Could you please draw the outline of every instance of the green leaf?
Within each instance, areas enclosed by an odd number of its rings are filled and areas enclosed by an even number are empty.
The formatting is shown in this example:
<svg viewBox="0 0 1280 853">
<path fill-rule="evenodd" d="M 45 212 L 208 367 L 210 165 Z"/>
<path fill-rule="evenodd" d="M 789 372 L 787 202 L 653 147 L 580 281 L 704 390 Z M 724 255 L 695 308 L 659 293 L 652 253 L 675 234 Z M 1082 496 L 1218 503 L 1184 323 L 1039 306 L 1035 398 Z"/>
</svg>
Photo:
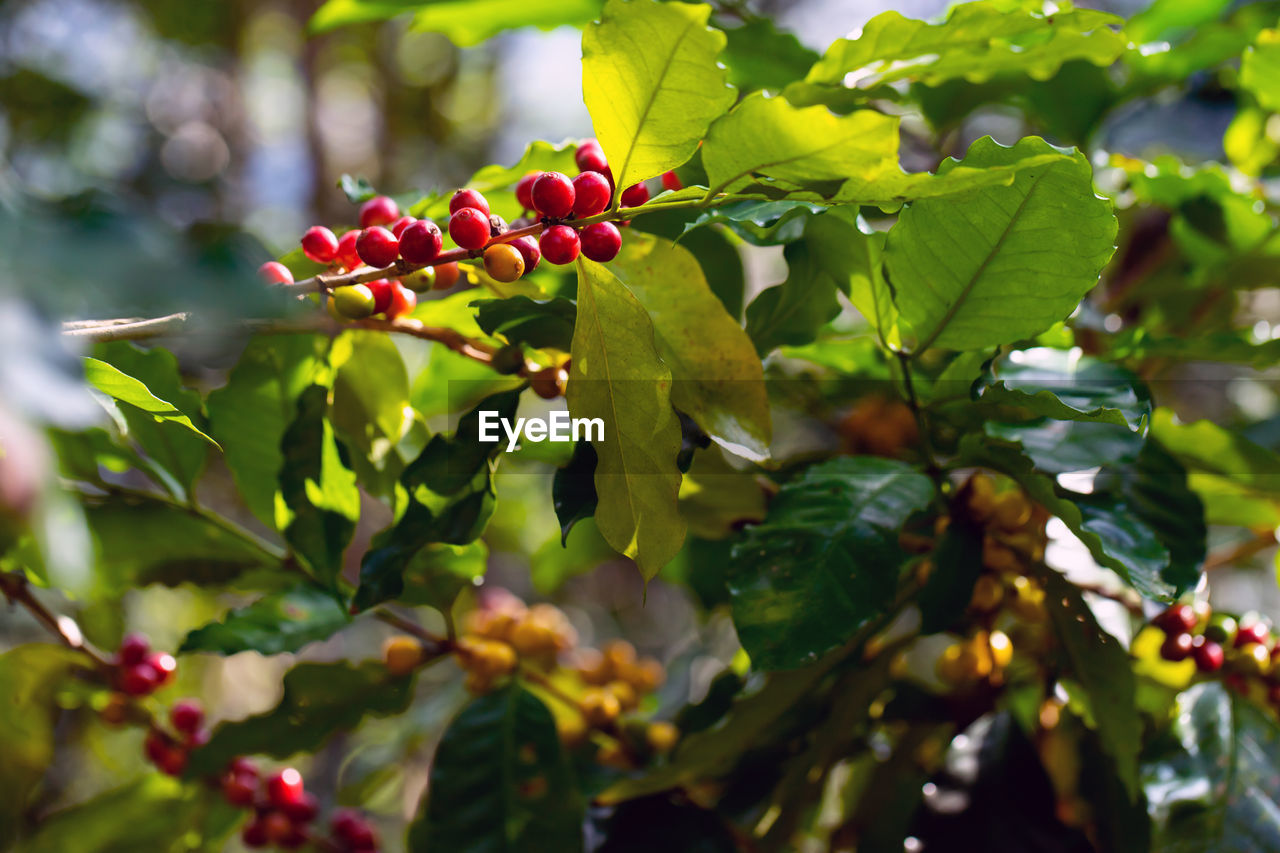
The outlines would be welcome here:
<svg viewBox="0 0 1280 853">
<path fill-rule="evenodd" d="M 426 545 L 410 558 L 401 575 L 403 587 L 395 597 L 397 601 L 409 605 L 429 605 L 445 612 L 464 588 L 472 588 L 480 584 L 487 570 L 489 550 L 484 541 L 475 541 L 464 545 L 436 543 Z"/>
<path fill-rule="evenodd" d="M 218 448 L 217 443 L 193 424 L 190 418 L 174 405 L 155 396 L 143 382 L 122 372 L 109 363 L 90 357 L 85 357 L 85 379 L 97 389 L 119 401 L 133 406 L 156 420 L 175 424 L 184 428 Z"/>
<path fill-rule="evenodd" d="M 609 268 L 647 311 L 653 324 L 658 354 L 672 372 L 671 401 L 675 408 L 691 417 L 711 437 L 731 452 L 757 462 L 767 459 L 771 437 L 771 423 L 764 383 L 763 367 L 750 339 L 707 285 L 699 263 L 687 249 L 654 236 L 637 233 L 630 236 Z M 680 282 L 680 287 L 671 287 L 672 279 Z"/>
<path fill-rule="evenodd" d="M 377 191 L 368 180 L 361 176 L 353 176 L 345 173 L 339 179 L 338 186 L 351 204 L 359 204 L 372 198 L 377 195 Z M 317 19 L 328 6 L 335 5 L 331 1 L 316 14 Z M 380 5 L 389 6 L 398 6 L 403 4 L 391 2 Z M 380 4 L 366 3 L 361 5 L 372 7 Z"/>
<path fill-rule="evenodd" d="M 744 92 L 760 89 L 779 89 L 804 77 L 819 56 L 816 52 L 805 46 L 792 34 L 778 30 L 768 17 L 755 17 L 741 26 L 725 30 L 727 43 L 723 53 L 723 59 L 728 69 L 729 83 Z"/>
<path fill-rule="evenodd" d="M 333 584 L 342 569 L 344 551 L 351 539 L 360 515 L 360 499 L 355 476 L 342 462 L 332 428 L 326 416 L 328 405 L 328 389 L 322 385 L 311 385 L 298 397 L 296 417 L 284 434 L 282 441 L 284 465 L 280 473 L 280 491 L 276 508 L 277 527 L 323 582 Z"/>
<path fill-rule="evenodd" d="M 952 199 L 922 200 L 908 206 L 888 235 L 885 264 L 903 318 L 918 334 L 917 351 L 934 345 L 956 349 L 987 348 L 1034 336 L 1070 314 L 1084 294 L 1097 283 L 1098 272 L 1111 256 L 1118 225 L 1108 203 L 1094 195 L 1089 164 L 1078 152 L 1069 160 L 1019 172 L 1011 186 L 986 188 Z M 1036 137 L 1029 137 L 1006 149 L 987 137 L 974 142 L 961 163 L 981 167 L 1007 165 L 1034 153 L 1048 153 L 1055 149 Z M 949 160 L 938 169 L 941 176 L 957 163 Z"/>
<path fill-rule="evenodd" d="M 190 632 L 182 642 L 180 652 L 207 652 L 229 655 L 245 651 L 255 651 L 267 655 L 297 651 L 310 643 L 327 639 L 347 625 L 350 621 L 345 609 L 328 590 L 309 584 L 300 584 L 282 592 L 270 594 L 247 606 L 231 611 L 221 620 Z"/>
<path fill-rule="evenodd" d="M 399 597 L 406 589 L 406 574 L 420 596 L 426 588 L 434 591 L 432 596 L 442 600 L 456 588 L 467 563 L 459 565 L 438 549 L 424 550 L 433 545 L 467 545 L 480 536 L 495 506 L 489 466 L 503 444 L 480 442 L 479 411 L 496 411 L 500 418 L 514 419 L 520 388 L 487 397 L 460 419 L 453 436 L 436 435 L 402 474 L 399 483 L 408 497 L 408 505 L 392 527 L 377 535 L 361 563 L 360 582 L 353 603 L 361 611 L 381 602 Z"/>
<path fill-rule="evenodd" d="M 581 258 L 578 267 L 578 311 L 571 351 L 572 359 L 567 395 L 569 409 L 574 418 L 600 418 L 604 425 L 604 440 L 594 444 L 598 460 L 594 476 L 598 500 L 595 519 L 601 534 L 612 547 L 635 560 L 645 578 L 650 580 L 679 550 L 687 529 L 676 508 L 680 474 L 675 461 L 681 445 L 681 429 L 671 406 L 672 376 L 656 349 L 654 326 L 642 305 L 606 266 Z"/>
<path fill-rule="evenodd" d="M 1156 830 L 1153 848 L 1164 853 L 1265 853 L 1280 848 L 1280 779 L 1274 770 L 1280 759 L 1280 727 L 1270 713 L 1233 694 L 1217 680 L 1195 685 L 1179 695 L 1170 735 L 1156 744 L 1143 767 L 1143 781 Z"/>
<path fill-rule="evenodd" d="M 552 496 L 554 507 L 561 530 L 561 544 L 566 545 L 571 529 L 580 521 L 594 516 L 598 503 L 594 477 L 598 459 L 595 450 L 590 441 L 580 440 L 575 445 L 573 454 L 568 464 L 557 469 L 553 479 Z"/>
<path fill-rule="evenodd" d="M 703 228 L 683 236 L 678 242 L 695 256 L 711 291 L 720 301 L 729 315 L 736 323 L 741 321 L 746 283 L 743 262 L 733 238 L 724 230 L 713 228 Z"/>
<path fill-rule="evenodd" d="M 772 502 L 765 523 L 751 528 L 734 548 L 728 582 L 732 598 L 734 622 L 743 645 L 757 668 L 773 669 L 797 667 L 846 642 L 855 631 L 884 612 L 892 600 L 898 581 L 898 568 L 907 556 L 898 543 L 898 531 L 909 516 L 927 506 L 935 491 L 929 478 L 900 462 L 870 457 L 847 457 L 826 461 L 807 469 L 802 477 L 784 486 Z"/>
<path fill-rule="evenodd" d="M 237 756 L 258 754 L 284 759 L 301 752 L 315 752 L 335 734 L 354 730 L 366 715 L 385 716 L 403 713 L 412 701 L 412 679 L 391 676 L 380 661 L 356 666 L 344 663 L 301 663 L 284 674 L 282 699 L 272 711 L 238 721 L 224 723 L 215 728 L 208 743 L 193 752 L 185 777 L 190 778 L 221 772 L 229 760 Z"/>
<path fill-rule="evenodd" d="M 982 531 L 961 517 L 953 517 L 938 545 L 929 558 L 932 568 L 917 600 L 921 615 L 921 634 L 931 634 L 949 630 L 962 619 L 973 596 L 975 586 L 982 569 Z"/>
<path fill-rule="evenodd" d="M 619 189 L 679 166 L 692 156 L 710 123 L 733 103 L 734 89 L 726 84 L 726 72 L 715 61 L 725 45 L 725 34 L 706 25 L 712 8 L 703 4 L 661 3 L 654 0 L 608 0 L 600 22 L 587 25 L 583 34 L 583 94 L 598 138 L 611 166 Z"/>
<path fill-rule="evenodd" d="M 223 584 L 254 569 L 278 565 L 280 555 L 266 550 L 207 517 L 163 501 L 141 498 L 115 498 L 86 506 L 85 515 L 97 547 L 96 592 L 105 597 L 115 597 L 133 587 L 157 583 L 174 587 L 183 583 Z"/>
<path fill-rule="evenodd" d="M 64 853 L 75 850 L 96 853 L 130 853 L 141 850 L 164 851 L 183 849 L 219 849 L 224 841 L 219 837 L 207 837 L 201 830 L 202 818 L 219 807 L 210 803 L 206 792 L 153 772 L 135 782 L 110 790 L 78 804 L 43 816 L 37 832 L 12 849 L 16 853 Z M 182 848 L 175 846 L 179 838 L 183 841 Z"/>
<path fill-rule="evenodd" d="M 564 25 L 579 26 L 593 19 L 599 12 L 602 0 L 328 0 L 310 20 L 310 30 L 317 33 L 353 24 L 386 20 L 402 14 L 414 13 L 412 28 L 421 31 L 441 32 L 457 45 L 463 47 L 474 46 L 505 30 L 534 26 L 545 30 Z"/>
<path fill-rule="evenodd" d="M 1243 52 L 1241 63 L 1240 78 L 1240 86 L 1252 93 L 1262 107 L 1275 112 L 1280 111 L 1280 29 L 1268 29 L 1259 33 L 1256 42 Z"/>
<path fill-rule="evenodd" d="M 1280 481 L 1275 476 L 1280 473 L 1280 455 L 1228 429 L 1208 420 L 1200 420 L 1189 424 L 1180 422 L 1170 408 L 1162 407 L 1155 410 L 1151 422 L 1151 434 L 1183 463 L 1195 469 L 1228 478 L 1248 489 L 1274 497 L 1280 497 Z"/>
<path fill-rule="evenodd" d="M 423 812 L 410 832 L 409 851 L 466 850 L 478 853 L 516 853 L 520 851 L 543 850 L 570 853 L 582 850 L 584 805 L 559 740 L 551 713 L 536 696 L 515 684 L 475 699 L 457 716 L 443 735 L 432 765 Z"/>
<path fill-rule="evenodd" d="M 1135 375 L 1123 368 L 1071 352 L 1042 347 L 1015 351 L 1005 357 L 991 363 L 980 382 L 980 402 L 999 407 L 1007 406 L 1039 416 L 1062 420 L 1112 424 L 1136 431 L 1144 431 L 1151 416 L 1151 399 Z"/>
<path fill-rule="evenodd" d="M 893 325 L 888 313 L 894 312 L 878 270 L 883 236 L 863 234 L 857 223 L 855 209 L 835 208 L 823 214 L 809 217 L 804 229 L 804 239 L 787 245 L 783 252 L 788 264 L 788 277 L 782 284 L 765 289 L 747 306 L 746 329 L 760 354 L 766 354 L 779 346 L 807 344 L 815 339 L 820 328 L 840 312 L 836 290 L 855 296 L 859 310 L 882 311 L 882 322 Z M 874 323 L 876 314 L 871 312 L 867 318 Z"/>
<path fill-rule="evenodd" d="M 486 299 L 473 302 L 477 323 L 486 334 L 503 336 L 510 343 L 524 344 L 535 349 L 550 348 L 567 351 L 571 348 L 576 308 L 572 301 L 559 296 L 544 302 L 532 300 L 525 296 L 516 296 L 506 299 Z"/>
<path fill-rule="evenodd" d="M 805 214 L 815 214 L 826 210 L 823 206 L 809 202 L 799 201 L 776 201 L 746 200 L 722 205 L 700 212 L 697 217 L 685 225 L 684 235 L 708 224 L 724 224 L 753 245 L 777 245 L 793 242 L 801 237 L 808 218 Z"/>
<path fill-rule="evenodd" d="M 1138 754 L 1142 741 L 1142 725 L 1135 698 L 1136 687 L 1129 654 L 1119 640 L 1101 628 L 1077 587 L 1053 570 L 1047 569 L 1039 573 L 1045 587 L 1046 604 L 1058 638 L 1068 677 L 1082 688 L 1089 710 L 1088 717 L 1097 731 L 1100 744 L 1113 763 L 1115 771 L 1131 801 L 1139 795 Z"/>
<path fill-rule="evenodd" d="M 378 470 L 385 468 L 393 455 L 393 450 L 412 422 L 412 414 L 409 410 L 409 377 L 402 357 L 391 336 L 381 332 L 354 330 L 343 333 L 334 341 L 329 360 L 335 371 L 333 378 L 333 397 L 328 416 L 335 430 L 353 451 L 353 463 L 368 464 Z"/>
<path fill-rule="evenodd" d="M 285 431 L 294 418 L 297 398 L 310 383 L 324 340 L 317 336 L 287 335 L 253 339 L 231 372 L 226 385 L 208 395 L 209 431 L 223 447 L 227 466 L 245 503 L 259 520 L 270 526 L 275 523 L 275 497 L 284 460 L 281 444 Z"/>
<path fill-rule="evenodd" d="M 755 93 L 744 98 L 729 114 L 712 123 L 702 149 L 702 161 L 712 188 L 732 191 L 750 182 L 751 176 L 762 176 L 798 188 L 826 182 L 839 182 L 856 173 L 872 180 L 878 174 L 898 171 L 898 119 L 872 110 L 861 110 L 841 118 L 821 106 L 796 108 L 783 98 Z"/>
<path fill-rule="evenodd" d="M 61 646 L 27 643 L 0 654 L 0 707 L 0 752 L 4 757 L 4 772 L 0 776 L 0 844 L 7 849 L 20 830 L 24 814 L 35 790 L 54 761 L 55 741 L 54 725 L 57 706 L 54 700 L 63 680 L 75 665 L 88 663 L 80 654 Z"/>
<path fill-rule="evenodd" d="M 1043 80 L 1053 75 L 1064 61 L 1081 59 L 1102 66 L 1110 65 L 1126 47 L 1126 37 L 1113 29 L 1124 22 L 1113 14 L 1087 9 L 1075 9 L 1064 1 L 1050 11 L 1037 2 L 973 2 L 954 5 L 945 21 L 935 24 L 909 19 L 892 10 L 870 19 L 855 39 L 837 39 L 811 69 L 803 82 L 787 87 L 786 96 L 799 105 L 824 104 L 844 111 L 874 95 L 877 89 L 898 80 L 912 80 L 931 86 L 959 77 L 976 84 L 1003 73 L 1017 73 Z"/>
</svg>

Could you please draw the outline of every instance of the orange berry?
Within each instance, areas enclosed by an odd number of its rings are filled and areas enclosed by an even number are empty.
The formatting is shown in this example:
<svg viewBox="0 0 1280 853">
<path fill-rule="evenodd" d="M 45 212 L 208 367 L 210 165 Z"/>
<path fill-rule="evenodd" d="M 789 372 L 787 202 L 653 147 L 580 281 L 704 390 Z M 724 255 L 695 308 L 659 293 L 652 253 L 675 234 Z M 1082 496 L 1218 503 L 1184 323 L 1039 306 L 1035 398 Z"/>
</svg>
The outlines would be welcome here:
<svg viewBox="0 0 1280 853">
<path fill-rule="evenodd" d="M 604 689 L 598 688 L 592 688 L 585 692 L 579 700 L 579 706 L 585 719 L 593 726 L 602 727 L 612 724 L 618 717 L 622 710 L 620 702 L 616 696 Z"/>
<path fill-rule="evenodd" d="M 646 740 L 649 746 L 655 753 L 662 754 L 668 753 L 674 748 L 680 737 L 679 729 L 673 724 L 665 721 L 656 721 L 649 724 L 646 730 Z"/>
<path fill-rule="evenodd" d="M 399 676 L 407 675 L 420 665 L 424 657 L 424 650 L 422 644 L 417 638 L 407 635 L 399 635 L 389 638 L 383 645 L 383 661 L 387 669 L 392 675 Z"/>
</svg>

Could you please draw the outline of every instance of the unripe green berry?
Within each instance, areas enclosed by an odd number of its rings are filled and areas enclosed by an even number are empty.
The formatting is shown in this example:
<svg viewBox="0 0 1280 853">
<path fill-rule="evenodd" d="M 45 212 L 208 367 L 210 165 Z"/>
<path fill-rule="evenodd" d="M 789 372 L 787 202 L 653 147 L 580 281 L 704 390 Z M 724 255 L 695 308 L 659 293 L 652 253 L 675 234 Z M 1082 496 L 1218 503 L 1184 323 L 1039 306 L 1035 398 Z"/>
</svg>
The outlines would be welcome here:
<svg viewBox="0 0 1280 853">
<path fill-rule="evenodd" d="M 435 267 L 425 267 L 402 277 L 401 281 L 404 286 L 416 292 L 425 292 L 430 290 L 435 286 L 437 279 Z"/>
<path fill-rule="evenodd" d="M 375 307 L 375 297 L 371 289 L 363 284 L 356 284 L 337 288 L 333 291 L 332 298 L 335 311 L 344 318 L 351 319 L 363 319 L 373 315 Z"/>
</svg>

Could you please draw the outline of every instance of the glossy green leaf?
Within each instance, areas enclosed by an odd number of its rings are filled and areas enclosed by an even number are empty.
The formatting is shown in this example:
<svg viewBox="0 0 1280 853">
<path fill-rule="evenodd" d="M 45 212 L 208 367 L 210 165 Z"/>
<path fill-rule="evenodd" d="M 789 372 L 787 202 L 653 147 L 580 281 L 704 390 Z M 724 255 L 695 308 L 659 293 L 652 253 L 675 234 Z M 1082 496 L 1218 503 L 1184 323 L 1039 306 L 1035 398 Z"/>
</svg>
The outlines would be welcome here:
<svg viewBox="0 0 1280 853">
<path fill-rule="evenodd" d="M 1102 629 L 1076 586 L 1051 569 L 1045 569 L 1040 575 L 1045 587 L 1045 603 L 1058 638 L 1065 666 L 1063 674 L 1081 687 L 1089 710 L 1088 717 L 1098 733 L 1100 744 L 1113 763 L 1115 771 L 1131 801 L 1139 795 L 1138 754 L 1142 739 L 1142 725 L 1135 699 L 1136 687 L 1129 654 L 1119 640 Z"/>
<path fill-rule="evenodd" d="M 285 431 L 294 418 L 297 398 L 310 383 L 319 355 L 322 339 L 305 335 L 291 335 L 256 339 L 250 342 L 224 386 L 208 395 L 209 431 L 223 447 L 227 466 L 247 506 L 263 524 L 274 525 L 278 478 L 284 462 L 281 444 Z"/>
<path fill-rule="evenodd" d="M 745 92 L 761 89 L 780 89 L 788 84 L 803 78 L 820 55 L 804 45 L 793 34 L 779 30 L 769 18 L 761 16 L 750 19 L 740 26 L 725 30 L 727 42 L 722 58 L 727 67 L 730 84 Z"/>
<path fill-rule="evenodd" d="M 878 174 L 898 171 L 898 119 L 872 110 L 861 110 L 846 116 L 836 116 L 823 106 L 797 108 L 781 97 L 768 97 L 758 93 L 747 96 L 728 114 L 712 123 L 702 150 L 702 161 L 712 187 L 733 191 L 755 176 L 773 179 L 798 188 L 821 182 L 841 182 L 851 174 L 863 175 L 873 181 Z"/>
<path fill-rule="evenodd" d="M 354 473 L 343 464 L 327 413 L 328 407 L 328 389 L 322 385 L 310 385 L 298 398 L 296 416 L 282 437 L 284 464 L 279 476 L 280 490 L 276 508 L 277 528 L 324 582 L 333 584 L 341 570 L 344 552 L 351 539 L 360 515 L 360 498 Z"/>
<path fill-rule="evenodd" d="M 24 813 L 37 787 L 53 763 L 56 743 L 54 730 L 56 706 L 53 700 L 61 685 L 61 681 L 76 664 L 86 665 L 88 660 L 61 645 L 28 644 L 15 647 L 0 655 L 0 709 L 0 752 L 4 757 L 4 771 L 0 776 L 0 845 L 7 847 L 19 833 Z"/>
<path fill-rule="evenodd" d="M 1190 467 L 1228 478 L 1246 488 L 1274 496 L 1280 496 L 1280 455 L 1232 431 L 1209 420 L 1200 420 L 1190 423 L 1181 423 L 1170 408 L 1161 407 L 1155 410 L 1151 424 L 1151 433 L 1162 445 Z"/>
<path fill-rule="evenodd" d="M 856 221 L 856 211 L 846 208 L 835 208 L 821 215 L 810 217 L 805 225 L 804 239 L 787 245 L 783 252 L 788 264 L 788 278 L 781 284 L 765 289 L 747 306 L 746 329 L 762 356 L 779 346 L 807 344 L 815 339 L 820 328 L 840 312 L 837 290 L 854 297 L 859 308 L 874 312 L 878 309 L 884 313 L 884 322 L 891 324 L 890 314 L 896 316 L 879 273 L 881 236 L 862 233 Z"/>
<path fill-rule="evenodd" d="M 344 173 L 339 180 L 338 185 L 350 203 L 359 204 L 377 195 L 377 191 L 368 180 L 361 176 L 354 176 Z M 363 4 L 373 8 L 373 3 Z M 393 3 L 387 3 L 386 6 L 397 5 Z"/>
<path fill-rule="evenodd" d="M 300 584 L 282 592 L 270 594 L 247 606 L 230 611 L 222 620 L 191 631 L 182 642 L 180 652 L 209 652 L 224 655 L 253 651 L 268 655 L 297 651 L 310 643 L 325 640 L 347 625 L 350 621 L 345 609 L 329 591 L 310 584 Z"/>
<path fill-rule="evenodd" d="M 573 302 L 562 297 L 540 302 L 524 296 L 515 296 L 507 299 L 487 299 L 473 302 L 478 325 L 489 335 L 500 335 L 510 342 L 524 344 L 536 349 L 549 348 L 568 351 L 571 347 L 576 309 Z"/>
<path fill-rule="evenodd" d="M 1011 186 L 986 188 L 953 199 L 925 200 L 910 204 L 889 234 L 885 256 L 886 269 L 903 318 L 915 331 L 921 351 L 933 345 L 955 349 L 988 348 L 1038 334 L 1070 314 L 1082 296 L 1096 284 L 1099 271 L 1113 253 L 1117 224 L 1109 204 L 1094 195 L 1090 168 L 1084 156 L 1078 153 L 1070 160 L 1019 172 Z M 978 167 L 1009 164 L 1029 155 L 1053 151 L 1045 141 L 1030 136 L 1008 149 L 985 137 L 972 144 L 962 163 Z M 938 171 L 943 175 L 955 161 L 947 161 Z"/>
<path fill-rule="evenodd" d="M 98 592 L 105 596 L 115 596 L 133 587 L 156 583 L 173 587 L 183 583 L 206 584 L 224 584 L 252 570 L 278 564 L 280 553 L 273 549 L 265 550 L 207 517 L 163 501 L 143 498 L 120 498 L 86 506 L 85 515 L 94 539 L 98 557 L 95 578 Z"/>
<path fill-rule="evenodd" d="M 792 242 L 802 236 L 807 215 L 821 212 L 826 208 L 810 202 L 745 200 L 718 206 L 702 212 L 685 226 L 685 235 L 702 226 L 712 224 L 724 224 L 748 241 L 756 245 L 776 245 Z"/>
<path fill-rule="evenodd" d="M 301 663 L 289 670 L 283 677 L 283 696 L 275 708 L 265 713 L 217 726 L 205 746 L 193 752 L 186 774 L 189 779 L 221 771 L 229 760 L 237 756 L 260 754 L 283 760 L 301 752 L 315 752 L 334 735 L 355 729 L 365 716 L 386 716 L 405 712 L 412 701 L 412 679 L 391 676 L 380 661 L 356 666 L 345 663 Z"/>
<path fill-rule="evenodd" d="M 566 401 L 574 418 L 601 418 L 604 425 L 604 441 L 594 443 L 598 460 L 594 476 L 598 500 L 595 519 L 602 536 L 617 550 L 635 560 L 645 578 L 652 578 L 678 551 L 686 533 L 676 505 L 681 474 L 675 465 L 681 439 L 681 429 L 672 408 L 672 373 L 658 356 L 654 326 L 643 306 L 607 267 L 585 259 L 578 260 L 578 311 L 571 351 L 572 361 Z"/>
<path fill-rule="evenodd" d="M 85 357 L 85 380 L 99 390 L 117 400 L 130 405 L 160 421 L 172 423 L 184 428 L 216 447 L 217 443 L 194 425 L 189 417 L 174 405 L 155 396 L 143 382 L 122 372 L 109 363 L 93 358 Z"/>
<path fill-rule="evenodd" d="M 702 539 L 715 540 L 727 538 L 747 524 L 760 523 L 766 516 L 766 495 L 761 483 L 752 472 L 740 470 L 730 465 L 721 451 L 716 448 L 709 448 L 695 454 L 692 464 L 681 482 L 679 509 L 693 535 Z"/>
<path fill-rule="evenodd" d="M 433 761 L 423 813 L 410 831 L 409 850 L 418 853 L 439 850 L 466 850 L 478 853 L 516 853 L 520 851 L 543 850 L 572 853 L 583 849 L 582 828 L 584 805 L 561 747 L 552 714 L 536 696 L 516 684 L 474 699 L 446 729 Z"/>
<path fill-rule="evenodd" d="M 1175 853 L 1266 853 L 1280 846 L 1280 779 L 1274 769 L 1280 758 L 1280 728 L 1272 715 L 1214 681 L 1193 686 L 1178 697 L 1171 734 L 1154 745 L 1143 766 L 1143 781 L 1156 829 L 1154 849 Z"/>
<path fill-rule="evenodd" d="M 1082 421 L 1112 424 L 1138 431 L 1145 429 L 1151 414 L 1151 402 L 1145 389 L 1134 375 L 1125 369 L 1071 352 L 1041 347 L 1015 351 L 991 364 L 981 380 L 978 398 L 981 402 L 1058 420 Z"/>
<path fill-rule="evenodd" d="M 1003 73 L 1020 73 L 1039 80 L 1052 76 L 1064 61 L 1082 59 L 1097 65 L 1110 65 L 1126 47 L 1126 38 L 1114 29 L 1124 21 L 1115 15 L 1089 9 L 1075 9 L 1067 2 L 1049 10 L 1034 2 L 1011 3 L 981 1 L 954 5 L 945 20 L 936 24 L 909 19 L 894 11 L 885 12 L 869 20 L 856 38 L 837 39 L 808 73 L 804 81 L 788 87 L 786 96 L 799 105 L 822 103 L 845 110 L 866 99 L 877 88 L 904 78 L 932 86 L 957 77 L 977 83 Z"/>
<path fill-rule="evenodd" d="M 709 124 L 733 103 L 734 90 L 726 84 L 726 73 L 716 60 L 725 43 L 724 34 L 707 26 L 711 7 L 699 4 L 663 3 L 652 0 L 608 0 L 601 21 L 587 25 L 583 34 L 583 93 L 598 138 L 611 165 L 619 189 L 681 165 L 693 155 Z"/>
<path fill-rule="evenodd" d="M 328 363 L 333 367 L 332 396 L 328 417 L 336 435 L 351 451 L 351 464 L 364 487 L 375 494 L 386 494 L 399 471 L 401 460 L 393 451 L 412 423 L 409 378 L 402 355 L 391 336 L 381 332 L 354 330 L 343 334 L 333 341 Z"/>
<path fill-rule="evenodd" d="M 505 30 L 526 27 L 549 29 L 562 25 L 579 26 L 599 15 L 602 0 L 469 0 L 328 0 L 311 19 L 310 26 L 313 32 L 323 32 L 348 25 L 386 20 L 404 14 L 413 13 L 413 29 L 442 33 L 459 46 L 466 47 L 476 45 Z"/>
<path fill-rule="evenodd" d="M 462 590 L 481 584 L 487 569 L 489 550 L 484 541 L 474 541 L 464 545 L 436 543 L 426 545 L 409 559 L 401 575 L 402 588 L 394 597 L 401 603 L 409 605 L 428 605 L 443 611 L 447 610 Z"/>
<path fill-rule="evenodd" d="M 763 367 L 749 337 L 729 314 L 707 284 L 697 259 L 686 249 L 661 238 L 637 233 L 627 238 L 618 257 L 607 267 L 643 306 L 652 321 L 658 353 L 672 373 L 671 403 L 680 411 L 690 416 L 706 433 L 731 452 L 759 462 L 768 457 L 772 425 L 765 391 Z M 681 282 L 679 287 L 671 287 L 672 280 Z"/>
<path fill-rule="evenodd" d="M 1251 92 L 1261 106 L 1274 112 L 1280 111 L 1280 29 L 1268 29 L 1258 34 L 1257 41 L 1243 53 L 1240 74 L 1240 85 Z"/>
<path fill-rule="evenodd" d="M 924 586 L 920 591 L 917 601 L 921 614 L 921 634 L 931 634 L 949 630 L 964 617 L 974 592 L 974 588 L 982 569 L 982 530 L 958 517 L 952 517 L 947 529 L 929 558 L 931 568 Z"/>
<path fill-rule="evenodd" d="M 909 516 L 927 506 L 935 491 L 929 478 L 900 462 L 870 457 L 846 457 L 827 461 L 808 468 L 802 477 L 783 486 L 772 502 L 765 523 L 750 528 L 733 550 L 733 563 L 728 580 L 739 638 L 756 666 L 767 669 L 790 668 L 810 662 L 849 639 L 851 634 L 887 609 L 897 587 L 899 567 L 906 557 L 898 542 L 898 530 Z"/>
</svg>

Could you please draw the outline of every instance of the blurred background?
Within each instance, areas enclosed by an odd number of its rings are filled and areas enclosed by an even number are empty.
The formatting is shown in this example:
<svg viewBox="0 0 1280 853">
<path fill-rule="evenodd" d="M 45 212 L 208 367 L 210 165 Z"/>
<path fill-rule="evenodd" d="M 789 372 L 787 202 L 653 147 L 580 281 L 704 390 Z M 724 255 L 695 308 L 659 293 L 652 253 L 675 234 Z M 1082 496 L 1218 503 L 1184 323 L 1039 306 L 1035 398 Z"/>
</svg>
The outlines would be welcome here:
<svg viewBox="0 0 1280 853">
<path fill-rule="evenodd" d="M 356 211 L 336 185 L 343 173 L 364 177 L 382 191 L 408 195 L 451 190 L 487 163 L 513 164 L 531 141 L 589 137 L 592 128 L 581 98 L 579 29 L 508 31 L 478 45 L 461 47 L 441 33 L 412 31 L 404 20 L 347 27 L 312 37 L 307 28 L 317 2 L 264 3 L 245 0 L 7 0 L 0 7 L 0 419 L 76 429 L 91 421 L 94 407 L 78 382 L 78 364 L 55 328 L 67 316 L 148 316 L 195 305 L 216 308 L 263 297 L 249 269 L 290 249 L 308 224 L 352 222 Z M 704 696 L 714 676 L 732 664 L 738 646 L 727 618 L 701 609 L 716 604 L 717 589 L 700 589 L 689 565 L 675 565 L 645 592 L 632 565 L 608 557 L 597 538 L 581 535 L 562 553 L 543 475 L 504 478 L 498 513 L 489 532 L 489 581 L 531 599 L 552 591 L 587 643 L 622 635 L 666 663 L 671 674 L 660 701 L 668 711 Z M 387 829 L 399 826 L 417 804 L 434 738 L 465 697 L 456 673 L 448 663 L 425 673 L 410 720 L 371 721 L 352 739 L 337 739 L 308 768 L 308 784 L 332 800 L 369 804 Z M 1093 137 L 1094 148 L 1149 159 L 1161 154 L 1222 161 L 1222 140 L 1237 107 L 1207 73 L 1181 88 L 1134 100 L 1110 112 Z M 212 620 L 243 599 L 181 587 L 140 589 L 98 604 L 53 603 L 78 614 L 92 637 L 116 637 L 123 626 L 148 632 L 159 648 L 173 648 L 188 630 Z M 259 712 L 278 701 L 280 676 L 294 658 L 245 654 L 184 664 L 179 689 L 205 698 L 215 720 Z M 76 753 L 62 764 L 46 796 L 50 804 L 76 802 L 123 778 L 147 774 L 136 733 L 87 726 L 67 731 Z M 888 7 L 919 19 L 943 13 L 944 0 L 769 0 L 751 5 L 817 52 Z M 1194 416 L 1227 419 L 1242 400 L 1254 420 L 1275 412 L 1275 396 L 1255 375 L 1244 390 L 1211 377 L 1191 402 Z M 1019 111 L 995 104 L 970 112 L 945 137 L 951 155 L 986 133 L 1008 143 L 1032 130 Z M 1215 576 L 1215 605 L 1280 613 L 1280 600 L 1271 573 L 1221 573 Z M 216 388 L 244 342 L 178 346 L 183 371 L 192 385 Z M 387 630 L 370 620 L 304 652 L 312 659 L 376 657 Z M 911 171 L 936 167 L 940 152 L 926 143 L 920 118 L 904 122 L 903 166 Z M 205 502 L 253 528 L 253 517 L 228 502 L 233 489 L 225 472 L 211 470 L 202 485 Z M 755 248 L 747 263 L 749 293 L 780 279 L 780 252 Z M 23 613 L 6 611 L 0 619 L 0 647 L 42 637 Z M 351 552 L 354 566 L 367 539 L 390 520 L 386 508 L 370 504 Z M 20 477 L 0 469 L 0 497 L 13 497 Z M 419 342 L 398 342 L 410 367 L 425 358 Z M 1130 15 L 1145 3 L 1082 4 Z M 21 456 L 39 469 L 42 443 L 33 438 Z M 1280 319 L 1280 299 L 1254 308 Z"/>
</svg>

